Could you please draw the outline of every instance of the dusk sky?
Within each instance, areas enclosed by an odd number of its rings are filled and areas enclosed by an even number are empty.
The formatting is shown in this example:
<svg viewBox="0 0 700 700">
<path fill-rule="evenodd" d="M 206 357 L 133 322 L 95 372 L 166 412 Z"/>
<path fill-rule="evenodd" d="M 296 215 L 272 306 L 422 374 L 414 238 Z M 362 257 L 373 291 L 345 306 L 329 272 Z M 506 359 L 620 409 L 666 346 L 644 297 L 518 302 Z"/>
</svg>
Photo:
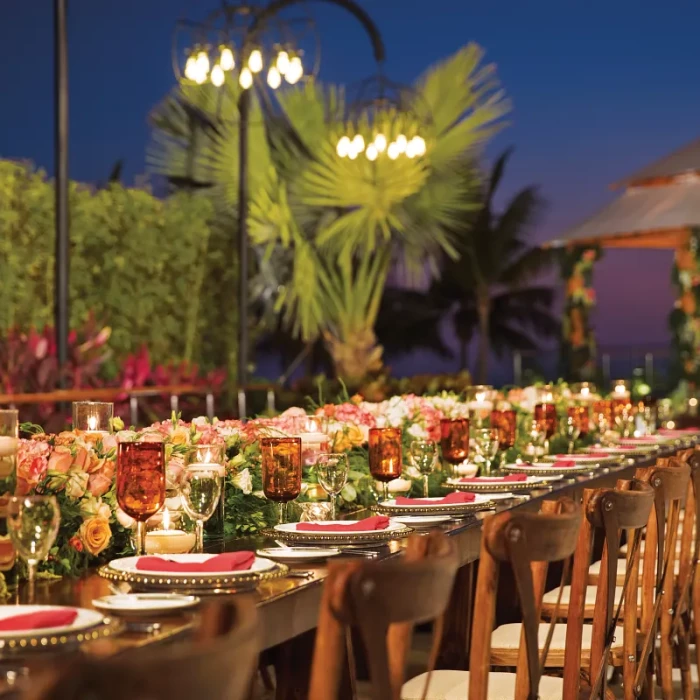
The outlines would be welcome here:
<svg viewBox="0 0 700 700">
<path fill-rule="evenodd" d="M 506 181 L 505 194 L 530 183 L 538 184 L 549 205 L 536 237 L 544 242 L 591 214 L 614 196 L 607 185 L 700 135 L 700 42 L 696 39 L 700 18 L 700 2 L 672 0 L 666 3 L 584 0 L 494 0 L 480 3 L 455 0 L 365 0 L 361 4 L 371 13 L 383 36 L 387 50 L 387 74 L 395 80 L 408 83 L 429 66 L 472 40 L 484 47 L 514 105 L 510 126 L 495 139 L 487 154 L 491 157 L 512 144 L 516 149 Z M 71 0 L 69 11 L 71 178 L 91 182 L 105 179 L 116 159 L 125 158 L 127 182 L 145 170 L 144 157 L 149 135 L 146 114 L 175 83 L 171 63 L 171 35 L 177 18 L 202 19 L 221 0 Z M 25 158 L 53 170 L 52 1 L 13 2 L 2 0 L 0 4 L 0 44 L 4 52 L 0 126 L 0 157 Z M 595 284 L 600 304 L 594 319 L 601 344 L 656 344 L 668 340 L 666 321 L 673 299 L 670 281 L 671 252 L 625 251 L 609 253 L 598 267 Z M 373 73 L 373 59 L 363 30 L 342 11 L 319 2 L 308 2 L 322 34 L 321 79 L 350 84 Z"/>
</svg>

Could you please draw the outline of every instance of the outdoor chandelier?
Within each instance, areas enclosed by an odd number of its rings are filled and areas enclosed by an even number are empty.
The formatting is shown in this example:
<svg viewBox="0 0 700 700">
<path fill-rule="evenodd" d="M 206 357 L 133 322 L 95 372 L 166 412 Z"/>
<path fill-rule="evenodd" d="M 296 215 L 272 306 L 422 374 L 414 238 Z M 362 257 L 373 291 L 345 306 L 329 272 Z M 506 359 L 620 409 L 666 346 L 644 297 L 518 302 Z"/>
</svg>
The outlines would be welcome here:
<svg viewBox="0 0 700 700">
<path fill-rule="evenodd" d="M 409 139 L 405 133 L 399 133 L 394 137 L 383 132 L 374 134 L 373 140 L 366 144 L 364 137 L 358 133 L 353 136 L 343 135 L 336 144 L 336 154 L 342 158 L 346 157 L 353 160 L 363 153 L 368 160 L 373 161 L 384 155 L 391 160 L 395 160 L 401 156 L 416 158 L 426 154 L 426 143 L 424 138 L 418 135 L 414 135 Z"/>
<path fill-rule="evenodd" d="M 221 87 L 229 79 L 234 78 L 238 66 L 237 80 L 241 87 L 246 90 L 252 87 L 255 75 L 265 72 L 267 85 L 273 89 L 279 88 L 284 80 L 291 85 L 297 84 L 304 74 L 301 51 L 294 51 L 289 47 L 276 44 L 270 52 L 265 51 L 260 48 L 253 48 L 237 62 L 236 50 L 232 44 L 221 44 L 217 48 L 207 45 L 196 46 L 190 51 L 185 63 L 184 78 L 199 86 L 209 82 L 216 87 Z"/>
</svg>

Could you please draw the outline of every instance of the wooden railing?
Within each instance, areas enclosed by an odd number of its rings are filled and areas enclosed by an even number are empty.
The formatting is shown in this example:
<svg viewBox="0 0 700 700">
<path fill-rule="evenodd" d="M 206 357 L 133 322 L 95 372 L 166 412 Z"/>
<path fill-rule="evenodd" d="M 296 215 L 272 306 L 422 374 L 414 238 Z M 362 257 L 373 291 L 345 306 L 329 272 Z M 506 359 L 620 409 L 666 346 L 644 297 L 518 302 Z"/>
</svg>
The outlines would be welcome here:
<svg viewBox="0 0 700 700">
<path fill-rule="evenodd" d="M 38 393 L 0 394 L 0 406 L 16 407 L 26 405 L 49 403 L 61 404 L 76 401 L 96 401 L 129 402 L 131 425 L 138 426 L 139 406 L 140 399 L 156 396 L 170 396 L 170 410 L 178 412 L 180 397 L 189 396 L 205 396 L 206 416 L 212 419 L 215 414 L 215 397 L 222 393 L 222 389 L 199 385 L 183 384 L 179 385 L 151 386 L 127 389 L 122 387 L 104 388 L 69 389 Z M 250 384 L 237 390 L 238 416 L 245 419 L 247 412 L 247 394 L 256 391 L 266 391 L 266 403 L 268 411 L 274 411 L 276 394 L 279 384 Z"/>
</svg>

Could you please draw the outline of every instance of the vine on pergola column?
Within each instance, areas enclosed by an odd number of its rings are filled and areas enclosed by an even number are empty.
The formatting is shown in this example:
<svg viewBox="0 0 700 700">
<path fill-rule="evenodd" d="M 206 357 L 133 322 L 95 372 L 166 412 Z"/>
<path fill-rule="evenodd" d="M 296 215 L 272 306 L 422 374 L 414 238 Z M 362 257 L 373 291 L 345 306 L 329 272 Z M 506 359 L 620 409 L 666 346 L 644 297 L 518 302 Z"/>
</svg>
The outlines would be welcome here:
<svg viewBox="0 0 700 700">
<path fill-rule="evenodd" d="M 594 378 L 596 371 L 596 339 L 590 320 L 590 314 L 596 303 L 595 291 L 592 287 L 593 264 L 603 255 L 600 246 L 572 246 L 564 250 L 561 260 L 561 275 L 566 284 L 564 310 L 561 333 L 561 358 L 562 372 L 572 380 L 588 380 Z"/>
<path fill-rule="evenodd" d="M 672 335 L 673 353 L 672 370 L 677 379 L 682 379 L 695 384 L 700 384 L 700 228 L 693 228 L 685 244 L 676 249 L 672 274 L 672 279 L 677 289 L 678 295 L 669 319 Z"/>
</svg>

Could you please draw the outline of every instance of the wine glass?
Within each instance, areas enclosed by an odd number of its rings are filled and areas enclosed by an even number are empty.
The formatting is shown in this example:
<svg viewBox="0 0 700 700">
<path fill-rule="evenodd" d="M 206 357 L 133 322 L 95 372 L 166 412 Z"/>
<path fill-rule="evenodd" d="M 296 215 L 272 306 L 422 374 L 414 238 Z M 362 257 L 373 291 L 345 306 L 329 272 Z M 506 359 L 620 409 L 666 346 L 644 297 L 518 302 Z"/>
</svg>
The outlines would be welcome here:
<svg viewBox="0 0 700 700">
<path fill-rule="evenodd" d="M 544 454 L 547 436 L 546 429 L 541 423 L 541 422 L 535 419 L 529 422 L 526 431 L 526 435 L 528 439 L 525 449 L 526 454 L 530 455 L 536 458 Z"/>
<path fill-rule="evenodd" d="M 30 496 L 14 497 L 9 499 L 7 521 L 10 538 L 19 556 L 26 561 L 28 570 L 29 596 L 30 604 L 34 599 L 36 571 L 39 563 L 46 558 L 56 539 L 60 523 L 60 510 L 55 496 L 34 495 Z"/>
<path fill-rule="evenodd" d="M 349 466 L 347 455 L 343 453 L 320 453 L 316 462 L 316 470 L 319 482 L 322 487 L 330 497 L 330 520 L 336 520 L 336 497 L 341 492 L 347 481 L 348 476 Z"/>
<path fill-rule="evenodd" d="M 119 443 L 117 454 L 117 501 L 121 509 L 128 515 L 135 519 L 137 524 L 137 555 L 145 554 L 145 539 L 146 533 L 145 522 L 161 508 L 165 501 L 165 451 L 163 442 L 152 442 L 136 441 Z"/>
<path fill-rule="evenodd" d="M 189 467 L 181 474 L 181 487 L 180 492 L 184 509 L 191 518 L 195 520 L 196 526 L 196 552 L 203 553 L 203 532 L 204 524 L 214 513 L 221 494 L 221 482 L 219 470 L 199 467 Z"/>
<path fill-rule="evenodd" d="M 457 419 L 441 419 L 441 447 L 443 459 L 454 467 L 467 459 L 469 455 L 470 423 L 468 419 L 461 418 Z"/>
<path fill-rule="evenodd" d="M 491 429 L 476 429 L 474 432 L 474 440 L 477 453 L 483 465 L 481 471 L 482 475 L 489 475 L 491 472 L 491 466 L 495 458 L 498 451 L 498 431 Z"/>
<path fill-rule="evenodd" d="M 568 454 L 572 454 L 575 446 L 575 442 L 579 437 L 581 432 L 578 420 L 573 415 L 566 415 L 568 416 L 562 419 L 561 428 L 562 433 L 566 436 L 568 445 Z"/>
<path fill-rule="evenodd" d="M 388 500 L 389 496 L 388 486 L 389 482 L 400 477 L 402 472 L 402 431 L 398 428 L 370 428 L 369 433 L 369 466 L 371 475 L 377 480 L 384 483 L 384 500 Z"/>
<path fill-rule="evenodd" d="M 424 497 L 429 497 L 429 476 L 434 469 L 438 454 L 438 446 L 436 442 L 432 440 L 413 440 L 410 446 L 410 455 L 414 466 L 421 472 L 423 479 L 423 492 Z"/>
<path fill-rule="evenodd" d="M 287 504 L 298 497 L 301 493 L 302 481 L 302 445 L 301 438 L 295 437 L 275 438 L 267 437 L 261 440 L 262 477 L 264 494 L 268 499 L 279 503 L 281 523 L 287 522 Z"/>
</svg>

